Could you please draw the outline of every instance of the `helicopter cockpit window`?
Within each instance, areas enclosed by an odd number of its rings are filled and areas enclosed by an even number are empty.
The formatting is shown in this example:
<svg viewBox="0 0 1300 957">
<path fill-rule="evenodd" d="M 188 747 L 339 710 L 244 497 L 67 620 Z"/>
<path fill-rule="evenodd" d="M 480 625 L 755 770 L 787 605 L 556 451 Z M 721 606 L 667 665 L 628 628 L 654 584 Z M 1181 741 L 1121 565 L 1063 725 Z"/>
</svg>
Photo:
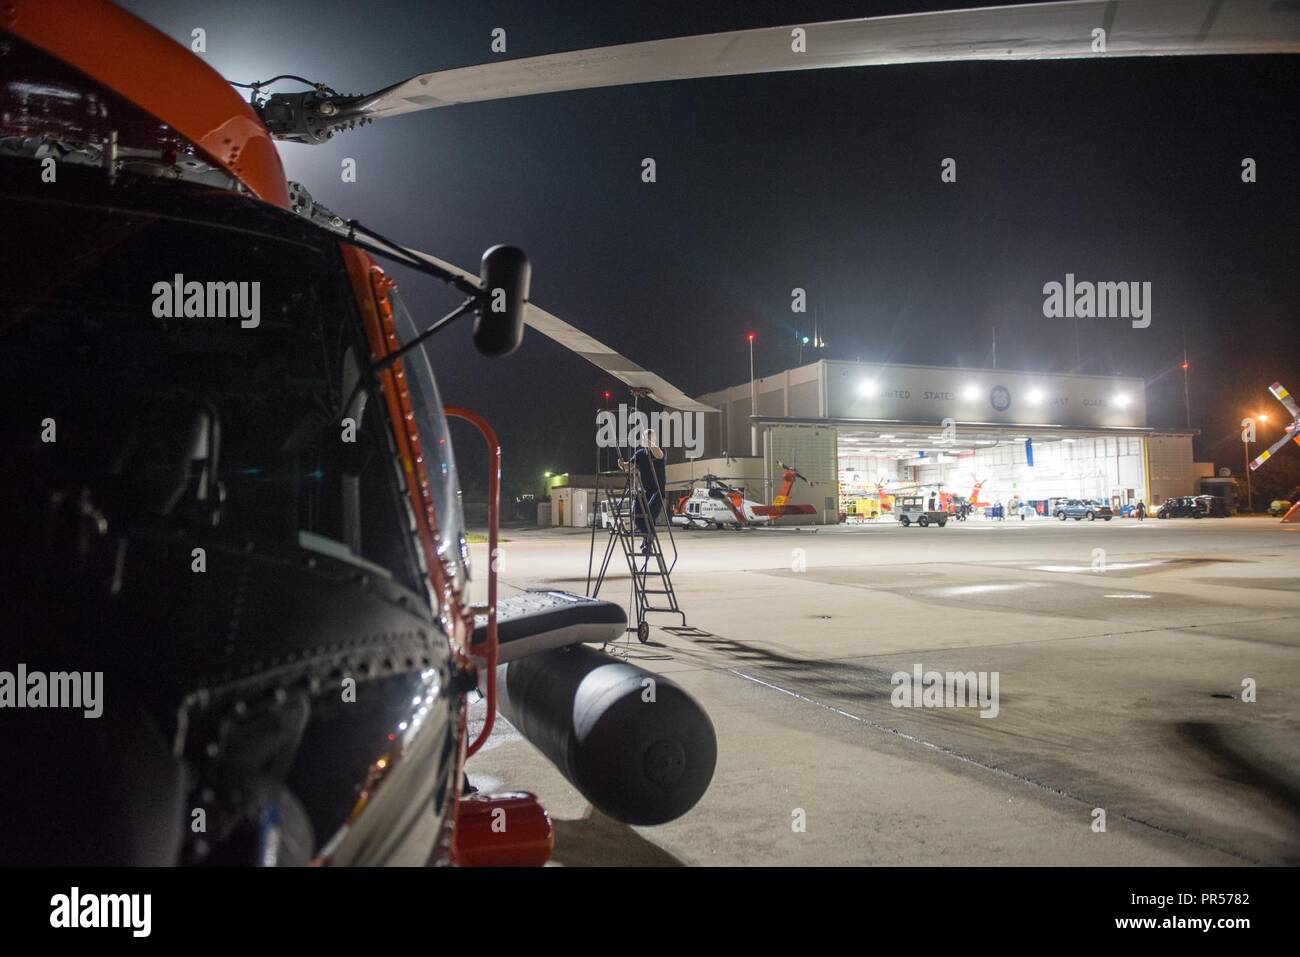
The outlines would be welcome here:
<svg viewBox="0 0 1300 957">
<path fill-rule="evenodd" d="M 439 528 L 438 554 L 455 568 L 456 584 L 462 588 L 469 574 L 469 555 L 459 483 L 448 425 L 432 368 L 424 348 L 415 348 L 402 359 L 414 409 L 425 459 L 424 463 Z M 391 287 L 388 292 L 399 340 L 404 343 L 416 338 L 420 330 L 395 289 Z"/>
<path fill-rule="evenodd" d="M 58 441 L 23 443 L 8 475 L 21 484 L 7 496 L 33 515 L 44 514 L 33 504 L 81 487 L 114 528 L 203 529 L 203 534 L 242 542 L 305 548 L 380 567 L 414 591 L 425 587 L 409 529 L 400 476 L 389 449 L 382 404 L 352 391 L 368 354 L 336 242 L 319 240 L 287 214 L 171 183 L 155 197 L 147 181 L 115 192 L 92 171 L 60 170 L 59 190 L 8 192 L 5 163 L 0 162 L 0 201 L 7 227 L 44 252 L 0 277 L 0 349 L 14 423 L 52 421 Z M 442 488 L 455 490 L 455 477 L 448 458 Z M 350 394 L 355 402 L 345 418 L 339 410 Z"/>
</svg>

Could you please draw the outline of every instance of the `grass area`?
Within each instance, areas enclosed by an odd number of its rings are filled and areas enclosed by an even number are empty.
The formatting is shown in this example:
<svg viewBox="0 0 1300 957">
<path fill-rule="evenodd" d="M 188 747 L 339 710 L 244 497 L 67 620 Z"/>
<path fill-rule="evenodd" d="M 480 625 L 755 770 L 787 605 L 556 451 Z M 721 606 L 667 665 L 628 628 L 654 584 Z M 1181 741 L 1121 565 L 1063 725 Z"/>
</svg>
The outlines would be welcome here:
<svg viewBox="0 0 1300 957">
<path fill-rule="evenodd" d="M 488 536 L 486 532 L 466 532 L 466 539 L 468 544 L 488 544 Z M 499 545 L 512 541 L 503 535 L 499 535 Z"/>
</svg>

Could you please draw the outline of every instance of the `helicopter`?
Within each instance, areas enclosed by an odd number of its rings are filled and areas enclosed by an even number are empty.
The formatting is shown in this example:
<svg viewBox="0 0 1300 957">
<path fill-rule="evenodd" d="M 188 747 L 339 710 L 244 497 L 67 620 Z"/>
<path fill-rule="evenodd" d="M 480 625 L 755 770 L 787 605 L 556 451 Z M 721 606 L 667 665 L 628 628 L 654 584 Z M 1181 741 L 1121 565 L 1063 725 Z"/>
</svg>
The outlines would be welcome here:
<svg viewBox="0 0 1300 957">
<path fill-rule="evenodd" d="M 652 715 L 638 707 L 644 670 L 594 649 L 626 630 L 626 613 L 612 604 L 553 590 L 499 598 L 494 560 L 487 569 L 487 605 L 468 602 L 470 562 L 449 420 L 475 427 L 489 450 L 488 554 L 498 548 L 499 448 L 492 426 L 469 408 L 442 405 L 434 372 L 439 332 L 470 318 L 476 347 L 487 359 L 512 353 L 531 327 L 672 409 L 715 411 L 530 301 L 531 262 L 507 243 L 488 248 L 474 274 L 325 208 L 285 175 L 275 142 L 320 143 L 388 116 L 496 99 L 625 84 L 804 69 L 947 61 L 1300 52 L 1297 25 L 1284 7 L 1261 0 L 1230 5 L 1091 0 L 820 23 L 628 44 L 422 74 L 368 95 L 344 95 L 317 81 L 305 93 L 270 92 L 285 76 L 235 87 L 191 51 L 108 0 L 9 0 L 0 11 L 0 203 L 5 230 L 32 253 L 0 280 L 0 350 L 10 394 L 3 490 L 10 505 L 2 576 L 9 595 L 2 650 L 21 667 L 0 673 L 0 759 L 25 771 L 0 794 L 0 863 L 217 865 L 544 864 L 555 846 L 551 818 L 530 792 L 475 793 L 465 772 L 501 712 L 598 810 L 628 825 L 655 825 L 688 813 L 709 787 L 718 754 L 714 729 L 699 704 L 662 674 Z M 456 291 L 461 304 L 432 324 L 412 316 L 380 262 L 402 264 Z M 152 310 L 157 284 L 174 283 L 170 315 Z M 598 732 L 579 738 L 569 718 L 580 711 Z M 482 695 L 483 726 L 471 736 L 470 707 Z M 102 712 L 75 707 L 102 688 Z"/>
<path fill-rule="evenodd" d="M 1264 464 L 1290 440 L 1300 444 L 1300 408 L 1291 394 L 1280 382 L 1274 382 L 1268 389 L 1284 407 L 1292 420 L 1286 425 L 1283 436 L 1249 463 L 1251 471 L 1255 471 Z M 1282 517 L 1281 521 L 1285 523 L 1300 522 L 1300 502 L 1291 506 Z"/>
<path fill-rule="evenodd" d="M 892 512 L 894 499 L 904 494 L 919 494 L 923 498 L 928 495 L 934 497 L 942 510 L 949 511 L 953 507 L 965 504 L 973 507 L 985 507 L 992 504 L 979 498 L 983 486 L 987 480 L 981 480 L 972 474 L 973 487 L 971 493 L 964 497 L 944 489 L 940 485 L 932 483 L 926 484 L 918 483 L 889 485 L 888 480 L 883 477 L 875 483 L 876 497 L 881 512 Z"/>
<path fill-rule="evenodd" d="M 1293 441 L 1300 445 L 1300 407 L 1286 388 L 1279 382 L 1275 382 L 1268 389 L 1286 409 L 1292 420 L 1285 426 L 1283 436 L 1269 448 L 1261 453 L 1249 464 L 1252 471 L 1257 470 L 1288 442 Z"/>
<path fill-rule="evenodd" d="M 690 486 L 690 493 L 678 499 L 670 519 L 673 525 L 695 529 L 749 528 L 767 525 L 777 518 L 789 516 L 815 514 L 815 507 L 809 504 L 790 504 L 789 500 L 795 481 L 800 479 L 810 486 L 815 485 L 793 467 L 778 463 L 783 473 L 782 489 L 769 506 L 746 498 L 742 489 L 728 484 L 725 479 L 709 474 L 682 483 Z"/>
</svg>

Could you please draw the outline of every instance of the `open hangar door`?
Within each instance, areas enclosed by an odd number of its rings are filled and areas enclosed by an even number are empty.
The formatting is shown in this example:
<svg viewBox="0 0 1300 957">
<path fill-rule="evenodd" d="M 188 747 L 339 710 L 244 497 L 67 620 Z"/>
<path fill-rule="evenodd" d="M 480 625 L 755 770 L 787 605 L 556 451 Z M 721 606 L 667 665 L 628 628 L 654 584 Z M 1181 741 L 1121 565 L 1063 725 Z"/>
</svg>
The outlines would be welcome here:
<svg viewBox="0 0 1300 957">
<path fill-rule="evenodd" d="M 839 427 L 837 465 L 841 510 L 854 521 L 889 517 L 890 494 L 942 492 L 970 499 L 978 489 L 978 502 L 1005 504 L 1014 498 L 1033 505 L 1041 514 L 1050 514 L 1053 501 L 1065 498 L 1100 500 L 1117 509 L 1140 499 L 1147 500 L 1144 436 L 1085 433 L 1030 435 L 1016 430 L 963 430 L 960 426 L 946 434 L 935 426 L 909 427 L 893 426 L 882 431 Z"/>
</svg>

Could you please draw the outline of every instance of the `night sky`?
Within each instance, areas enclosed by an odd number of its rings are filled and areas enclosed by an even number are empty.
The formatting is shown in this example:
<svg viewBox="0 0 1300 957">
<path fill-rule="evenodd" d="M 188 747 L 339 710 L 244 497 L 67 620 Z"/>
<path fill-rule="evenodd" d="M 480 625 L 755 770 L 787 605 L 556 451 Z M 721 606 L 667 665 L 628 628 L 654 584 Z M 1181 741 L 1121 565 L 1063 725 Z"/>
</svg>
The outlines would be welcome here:
<svg viewBox="0 0 1300 957">
<path fill-rule="evenodd" d="M 1144 376 L 1151 425 L 1183 426 L 1182 355 L 1185 334 L 1191 366 L 1191 425 L 1202 430 L 1197 457 L 1240 468 L 1239 419 L 1253 411 L 1271 414 L 1260 438 L 1272 442 L 1282 410 L 1266 391 L 1276 378 L 1300 392 L 1296 316 L 1300 302 L 1299 63 L 1295 57 L 1190 57 L 875 67 L 663 83 L 459 106 L 392 118 L 319 147 L 281 146 L 289 174 L 335 211 L 475 271 L 482 249 L 501 241 L 521 245 L 534 261 L 533 300 L 695 395 L 748 379 L 748 331 L 757 333 L 759 375 L 793 366 L 815 310 L 830 358 L 988 367 L 995 328 L 999 368 Z M 843 0 L 658 0 L 654 3 L 578 2 L 203 2 L 131 0 L 124 5 L 179 40 L 199 25 L 208 32 L 208 61 L 232 81 L 298 73 L 347 93 L 371 92 L 421 72 L 491 61 L 490 30 L 506 28 L 509 58 L 680 35 L 988 3 Z M 467 323 L 432 340 L 444 401 L 478 408 L 496 424 L 503 442 L 507 486 L 536 485 L 543 470 L 590 472 L 594 464 L 594 414 L 605 388 L 626 399 L 626 388 L 534 332 L 511 358 L 485 361 L 473 351 Z M 1152 324 L 1141 331 L 1122 321 L 1045 319 L 1042 286 L 1069 273 L 1093 281 L 1151 281 Z M 457 301 L 434 281 L 395 268 L 405 299 L 423 323 Z M 463 484 L 483 486 L 477 437 L 457 431 Z M 790 313 L 790 289 L 808 290 L 808 316 Z M 957 159 L 958 183 L 940 183 L 942 158 Z M 641 182 L 641 158 L 656 158 L 658 183 Z M 358 182 L 340 182 L 342 158 L 357 159 Z M 1241 159 L 1258 162 L 1258 183 L 1241 183 Z"/>
</svg>

